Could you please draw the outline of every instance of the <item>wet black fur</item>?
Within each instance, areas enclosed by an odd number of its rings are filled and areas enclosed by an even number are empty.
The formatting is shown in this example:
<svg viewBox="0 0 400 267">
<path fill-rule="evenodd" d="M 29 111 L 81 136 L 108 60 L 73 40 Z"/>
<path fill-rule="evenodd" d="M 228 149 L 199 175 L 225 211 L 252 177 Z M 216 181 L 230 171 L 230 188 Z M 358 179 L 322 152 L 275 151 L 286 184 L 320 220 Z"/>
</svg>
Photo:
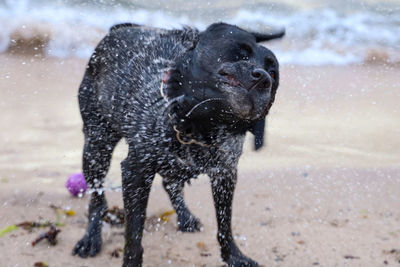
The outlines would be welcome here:
<svg viewBox="0 0 400 267">
<path fill-rule="evenodd" d="M 102 188 L 103 180 L 108 170 L 113 150 L 120 140 L 124 137 L 129 147 L 127 158 L 121 163 L 123 196 L 126 219 L 124 258 L 124 266 L 141 266 L 143 249 L 141 243 L 148 197 L 155 172 L 163 176 L 163 184 L 177 213 L 179 230 L 187 232 L 200 231 L 201 223 L 188 209 L 184 201 L 182 191 L 185 182 L 197 177 L 201 172 L 210 176 L 218 226 L 218 240 L 221 246 L 221 258 L 230 266 L 257 266 L 256 262 L 243 255 L 234 242 L 231 229 L 232 200 L 237 176 L 237 164 L 242 151 L 243 142 L 246 131 L 256 132 L 258 145 L 262 145 L 264 120 L 273 102 L 279 79 L 278 61 L 270 51 L 256 42 L 282 37 L 283 33 L 269 34 L 250 33 L 231 25 L 219 23 L 211 25 L 204 33 L 188 28 L 181 30 L 166 30 L 144 27 L 132 24 L 124 24 L 113 26 L 108 34 L 99 44 L 90 60 L 79 90 L 79 103 L 82 117 L 85 140 L 83 155 L 83 171 L 87 182 L 91 188 Z M 107 204 L 104 193 L 96 191 L 92 194 L 89 206 L 89 222 L 86 234 L 75 246 L 73 253 L 82 257 L 95 256 L 101 249 L 101 233 L 102 219 L 107 208 Z M 166 82 L 162 87 L 165 99 L 160 91 L 161 79 L 166 76 Z M 185 142 L 194 139 L 199 143 L 187 144 L 179 143 L 178 138 Z M 232 81 L 241 83 L 232 86 Z M 180 132 L 178 137 L 174 127 Z"/>
</svg>

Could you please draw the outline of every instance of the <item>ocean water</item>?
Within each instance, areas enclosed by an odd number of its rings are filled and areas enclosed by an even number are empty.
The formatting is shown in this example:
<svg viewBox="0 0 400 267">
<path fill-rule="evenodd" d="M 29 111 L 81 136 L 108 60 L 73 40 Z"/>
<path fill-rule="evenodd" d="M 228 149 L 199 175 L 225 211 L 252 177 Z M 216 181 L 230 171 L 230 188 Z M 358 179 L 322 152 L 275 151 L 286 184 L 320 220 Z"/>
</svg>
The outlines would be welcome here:
<svg viewBox="0 0 400 267">
<path fill-rule="evenodd" d="M 315 0 L 299 1 L 290 0 L 274 1 L 251 0 L 207 1 L 196 0 L 192 1 L 176 0 L 165 1 L 141 0 L 134 1 L 124 0 L 88 0 L 84 1 L 72 0 L 0 0 L 0 52 L 18 52 L 18 47 L 22 45 L 28 46 L 35 51 L 51 56 L 63 58 L 70 57 L 88 58 L 96 45 L 112 25 L 123 22 L 133 22 L 145 25 L 168 28 L 180 28 L 184 26 L 191 26 L 204 30 L 211 22 L 222 21 L 235 24 L 243 28 L 260 31 L 270 31 L 276 28 L 286 27 L 286 35 L 283 40 L 270 42 L 264 45 L 272 48 L 282 64 L 319 65 L 333 64 L 337 65 L 354 64 L 377 60 L 396 63 L 400 62 L 400 0 L 333 0 L 319 1 Z"/>
</svg>

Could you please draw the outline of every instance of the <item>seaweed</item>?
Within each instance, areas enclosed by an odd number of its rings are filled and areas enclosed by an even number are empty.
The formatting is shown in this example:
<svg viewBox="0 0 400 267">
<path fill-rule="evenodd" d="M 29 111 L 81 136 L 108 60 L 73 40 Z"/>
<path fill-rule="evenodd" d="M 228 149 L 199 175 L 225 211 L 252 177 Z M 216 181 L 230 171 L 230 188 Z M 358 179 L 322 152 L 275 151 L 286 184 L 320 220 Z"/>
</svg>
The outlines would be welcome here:
<svg viewBox="0 0 400 267">
<path fill-rule="evenodd" d="M 0 229 L 0 237 L 1 237 L 10 232 L 18 229 L 18 226 L 16 225 L 10 225 L 2 229 Z"/>
<path fill-rule="evenodd" d="M 213 255 L 208 251 L 208 247 L 206 246 L 204 242 L 199 241 L 199 242 L 196 243 L 197 248 L 200 250 L 200 256 L 204 257 L 208 257 Z"/>
<path fill-rule="evenodd" d="M 57 234 L 61 232 L 61 230 L 56 228 L 54 225 L 51 225 L 49 230 L 48 231 L 41 234 L 33 241 L 32 241 L 31 245 L 34 246 L 38 243 L 44 239 L 47 239 L 51 246 L 52 244 L 53 246 L 57 244 L 57 239 L 56 241 Z"/>
<path fill-rule="evenodd" d="M 25 222 L 18 223 L 16 226 L 23 228 L 24 230 L 31 231 L 34 229 L 32 228 L 42 228 L 51 226 L 53 224 L 49 221 L 38 222 L 32 221 L 23 221 Z"/>
<path fill-rule="evenodd" d="M 17 229 L 21 228 L 29 232 L 30 232 L 35 228 L 43 228 L 48 227 L 54 225 L 54 223 L 53 223 L 49 221 L 41 221 L 43 222 L 37 221 L 24 221 L 22 222 L 17 224 L 13 224 L 6 227 L 0 230 L 0 237 L 1 237 L 10 232 L 17 230 Z M 55 224 L 57 226 L 62 226 L 62 224 L 58 223 Z"/>
<path fill-rule="evenodd" d="M 52 204 L 51 203 L 50 208 L 51 208 L 55 211 L 56 215 L 56 225 L 59 226 L 64 226 L 65 224 L 65 222 L 61 222 L 62 216 L 67 216 L 67 217 L 71 216 L 75 216 L 76 214 L 74 210 L 68 209 L 64 209 L 60 207 L 56 206 Z"/>
<path fill-rule="evenodd" d="M 110 251 L 110 256 L 113 258 L 118 258 L 120 257 L 120 253 L 122 253 L 125 251 L 121 248 L 116 248 L 116 249 L 111 252 Z"/>
<path fill-rule="evenodd" d="M 344 258 L 347 259 L 360 259 L 360 257 L 351 255 L 345 255 Z"/>
<path fill-rule="evenodd" d="M 64 209 L 60 207 L 53 204 L 51 204 L 50 207 L 51 208 L 55 211 L 57 215 L 59 215 L 63 214 L 67 216 L 75 216 L 76 214 L 76 212 L 74 210 L 70 209 Z"/>
<path fill-rule="evenodd" d="M 111 225 L 112 226 L 123 226 L 123 225 L 125 222 L 125 214 L 124 209 L 122 209 L 116 206 L 115 206 L 112 208 L 107 210 L 103 219 L 103 221 Z"/>
<path fill-rule="evenodd" d="M 169 210 L 164 212 L 160 215 L 160 217 L 159 218 L 164 222 L 168 223 L 170 220 L 170 216 L 176 213 L 175 212 L 174 210 Z"/>
<path fill-rule="evenodd" d="M 34 265 L 34 267 L 49 267 L 48 263 L 46 262 L 35 262 Z"/>
</svg>

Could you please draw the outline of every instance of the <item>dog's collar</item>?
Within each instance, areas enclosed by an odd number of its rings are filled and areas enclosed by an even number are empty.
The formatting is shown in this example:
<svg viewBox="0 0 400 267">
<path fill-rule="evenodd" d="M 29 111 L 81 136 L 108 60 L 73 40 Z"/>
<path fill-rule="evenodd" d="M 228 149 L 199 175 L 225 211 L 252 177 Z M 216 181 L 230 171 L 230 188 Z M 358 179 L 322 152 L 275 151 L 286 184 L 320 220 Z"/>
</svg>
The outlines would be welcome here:
<svg viewBox="0 0 400 267">
<path fill-rule="evenodd" d="M 178 129 L 178 125 L 173 122 L 171 113 L 168 113 L 168 116 L 173 125 L 172 127 L 176 134 L 176 138 L 181 144 L 186 145 L 196 144 L 197 145 L 208 148 L 213 147 L 213 146 L 218 148 L 218 150 L 222 150 L 219 147 L 209 144 L 204 143 L 192 138 L 191 138 L 187 141 L 183 140 L 182 135 L 183 137 L 184 133 Z M 164 87 L 168 81 L 171 75 L 172 71 L 171 69 L 163 75 L 160 86 L 160 93 L 163 98 L 167 103 L 168 104 L 170 103 L 167 96 L 164 91 Z"/>
<path fill-rule="evenodd" d="M 180 143 L 185 145 L 196 144 L 203 147 L 207 147 L 208 148 L 212 146 L 212 145 L 207 144 L 196 140 L 196 139 L 191 138 L 190 140 L 186 141 L 184 141 L 181 137 L 182 132 L 178 130 L 177 125 L 173 125 L 173 128 L 176 133 L 176 137 L 177 139 Z"/>
</svg>

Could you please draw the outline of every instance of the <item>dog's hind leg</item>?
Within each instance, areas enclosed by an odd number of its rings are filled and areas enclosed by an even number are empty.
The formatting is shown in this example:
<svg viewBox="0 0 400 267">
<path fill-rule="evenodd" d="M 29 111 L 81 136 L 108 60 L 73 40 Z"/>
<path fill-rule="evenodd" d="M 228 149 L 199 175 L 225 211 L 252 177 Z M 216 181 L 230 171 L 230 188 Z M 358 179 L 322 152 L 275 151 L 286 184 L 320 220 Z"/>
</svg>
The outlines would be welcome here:
<svg viewBox="0 0 400 267">
<path fill-rule="evenodd" d="M 113 150 L 118 142 L 119 138 L 111 135 L 94 137 L 87 133 L 91 130 L 87 129 L 86 133 L 83 156 L 83 172 L 89 187 L 95 190 L 91 195 L 89 206 L 88 225 L 87 231 L 84 236 L 76 245 L 73 251 L 73 255 L 77 254 L 81 257 L 94 256 L 100 251 L 102 242 L 101 237 L 101 232 L 102 220 L 106 210 L 107 210 L 107 203 L 105 197 L 105 193 L 102 191 L 103 181 L 109 168 Z"/>
<path fill-rule="evenodd" d="M 172 205 L 175 210 L 177 214 L 178 220 L 178 230 L 184 232 L 192 232 L 201 231 L 202 225 L 199 219 L 192 214 L 188 208 L 184 200 L 183 193 L 184 182 L 180 181 L 171 181 L 164 178 L 163 183 L 164 188 L 168 194 L 171 201 Z"/>
<path fill-rule="evenodd" d="M 84 96 L 91 96 L 88 87 L 82 88 L 89 83 L 84 80 L 82 84 L 79 98 L 80 102 L 82 116 L 84 124 L 83 128 L 85 139 L 83 154 L 83 171 L 88 187 L 95 190 L 91 195 L 89 206 L 88 227 L 84 236 L 76 245 L 73 250 L 73 255 L 77 254 L 81 257 L 94 256 L 99 253 L 102 244 L 101 233 L 102 220 L 107 208 L 107 204 L 104 192 L 100 189 L 103 185 L 103 181 L 107 173 L 109 168 L 113 150 L 121 137 L 97 111 L 94 100 Z"/>
</svg>

